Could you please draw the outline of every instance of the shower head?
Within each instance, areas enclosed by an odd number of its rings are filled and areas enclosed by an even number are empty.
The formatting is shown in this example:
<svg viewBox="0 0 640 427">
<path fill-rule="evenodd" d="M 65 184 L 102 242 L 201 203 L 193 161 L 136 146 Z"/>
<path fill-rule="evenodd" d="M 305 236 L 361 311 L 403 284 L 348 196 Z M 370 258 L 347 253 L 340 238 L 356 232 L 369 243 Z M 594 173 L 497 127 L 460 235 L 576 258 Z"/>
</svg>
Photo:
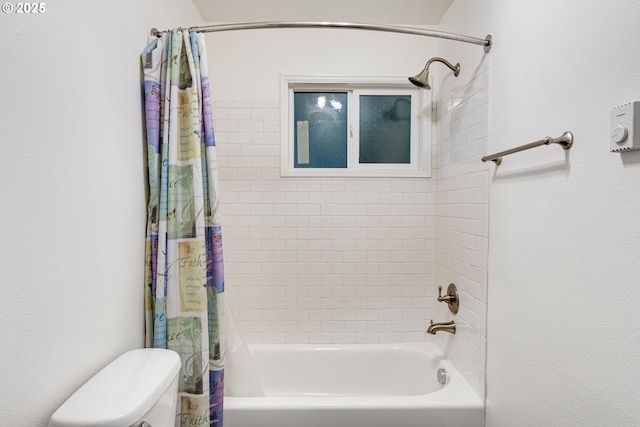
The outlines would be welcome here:
<svg viewBox="0 0 640 427">
<path fill-rule="evenodd" d="M 414 76 L 408 78 L 411 83 L 420 88 L 428 90 L 432 89 L 428 82 L 429 71 L 429 67 L 432 62 L 442 62 L 454 72 L 454 76 L 458 76 L 460 71 L 460 65 L 458 62 L 455 66 L 450 63 L 444 59 L 439 57 L 435 57 L 428 60 L 424 68 L 421 72 Z"/>
<path fill-rule="evenodd" d="M 428 90 L 432 89 L 428 82 L 429 72 L 427 67 L 425 67 L 421 72 L 414 76 L 408 78 L 411 83 L 420 88 L 424 88 L 424 89 Z"/>
</svg>

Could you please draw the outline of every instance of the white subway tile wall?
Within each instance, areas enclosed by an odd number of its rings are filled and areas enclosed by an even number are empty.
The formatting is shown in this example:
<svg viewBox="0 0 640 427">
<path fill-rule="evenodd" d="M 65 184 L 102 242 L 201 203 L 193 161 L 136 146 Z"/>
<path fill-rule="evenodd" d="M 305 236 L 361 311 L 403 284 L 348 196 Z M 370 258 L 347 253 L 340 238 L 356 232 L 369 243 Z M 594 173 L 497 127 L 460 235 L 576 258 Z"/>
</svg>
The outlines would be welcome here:
<svg viewBox="0 0 640 427">
<path fill-rule="evenodd" d="M 489 71 L 485 70 L 469 83 L 455 89 L 438 103 L 432 179 L 383 178 L 280 178 L 280 105 L 278 101 L 213 101 L 222 204 L 226 293 L 247 342 L 258 343 L 363 343 L 418 342 L 435 339 L 443 346 L 480 396 L 484 396 L 484 381 L 486 334 L 489 167 L 478 160 L 486 153 L 489 131 Z M 455 282 L 460 291 L 462 304 L 457 316 L 450 315 L 445 305 L 436 302 L 436 284 L 446 285 Z M 455 317 L 458 328 L 457 335 L 439 334 L 435 337 L 424 334 L 430 320 L 445 321 Z"/>
<path fill-rule="evenodd" d="M 452 315 L 445 304 L 437 304 L 435 309 L 437 321 L 455 320 L 458 328 L 455 337 L 438 334 L 439 343 L 446 348 L 450 358 L 481 397 L 485 396 L 488 241 L 488 215 L 490 166 L 479 159 L 487 153 L 489 136 L 490 80 L 490 68 L 479 72 L 472 81 L 461 87 L 455 87 L 443 96 L 437 110 L 437 139 L 434 148 L 434 179 L 436 183 L 435 204 L 435 247 L 436 285 L 442 285 L 444 293 L 449 283 L 454 282 L 459 290 L 461 305 L 457 315 Z"/>
<path fill-rule="evenodd" d="M 280 178 L 280 105 L 278 101 L 215 101 L 214 105 L 214 123 L 216 134 L 222 204 L 226 294 L 247 341 L 258 343 L 376 343 L 424 341 L 426 329 L 434 307 L 435 181 L 427 179 L 385 178 Z"/>
</svg>

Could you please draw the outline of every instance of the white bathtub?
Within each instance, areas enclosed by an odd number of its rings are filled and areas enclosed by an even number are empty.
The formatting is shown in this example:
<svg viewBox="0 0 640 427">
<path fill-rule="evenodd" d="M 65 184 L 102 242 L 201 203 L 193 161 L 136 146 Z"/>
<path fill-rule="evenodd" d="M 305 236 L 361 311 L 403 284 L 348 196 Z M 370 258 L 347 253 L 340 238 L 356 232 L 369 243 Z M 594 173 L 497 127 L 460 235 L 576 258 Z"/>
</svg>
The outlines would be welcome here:
<svg viewBox="0 0 640 427">
<path fill-rule="evenodd" d="M 262 383 L 265 397 L 225 397 L 224 427 L 468 427 L 484 427 L 484 407 L 482 401 L 435 345 L 431 343 L 364 345 L 249 345 Z M 449 378 L 444 386 L 438 382 L 437 371 L 440 367 L 446 369 Z"/>
</svg>

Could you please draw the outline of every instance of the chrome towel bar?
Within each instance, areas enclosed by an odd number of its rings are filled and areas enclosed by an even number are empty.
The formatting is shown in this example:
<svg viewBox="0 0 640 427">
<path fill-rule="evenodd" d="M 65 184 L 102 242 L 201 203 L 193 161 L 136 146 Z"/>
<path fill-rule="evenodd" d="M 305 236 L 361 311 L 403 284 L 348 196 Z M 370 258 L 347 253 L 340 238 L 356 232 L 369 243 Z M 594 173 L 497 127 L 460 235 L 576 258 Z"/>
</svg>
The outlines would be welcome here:
<svg viewBox="0 0 640 427">
<path fill-rule="evenodd" d="M 561 145 L 566 151 L 573 145 L 573 135 L 570 131 L 566 131 L 560 136 L 556 138 L 546 137 L 540 140 L 514 148 L 497 153 L 482 157 L 482 162 L 493 161 L 496 165 L 500 165 L 502 161 L 502 157 L 511 154 L 544 145 L 548 145 L 553 143 Z"/>
</svg>

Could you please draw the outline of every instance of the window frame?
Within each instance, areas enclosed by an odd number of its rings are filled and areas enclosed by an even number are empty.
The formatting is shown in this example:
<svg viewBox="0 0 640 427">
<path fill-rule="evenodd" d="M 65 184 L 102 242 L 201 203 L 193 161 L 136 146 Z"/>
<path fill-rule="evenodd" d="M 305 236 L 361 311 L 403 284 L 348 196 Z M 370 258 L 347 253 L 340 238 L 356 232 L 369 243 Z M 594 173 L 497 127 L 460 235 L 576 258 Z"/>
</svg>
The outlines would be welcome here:
<svg viewBox="0 0 640 427">
<path fill-rule="evenodd" d="M 361 77 L 327 76 L 281 75 L 281 177 L 431 177 L 431 151 L 432 129 L 429 111 L 431 98 L 431 92 L 412 86 L 405 77 Z M 294 92 L 347 92 L 349 115 L 347 142 L 347 168 L 294 168 Z M 359 121 L 359 95 L 406 95 L 412 96 L 411 162 L 407 164 L 379 163 L 359 163 L 359 125 L 354 125 L 353 121 Z"/>
</svg>

